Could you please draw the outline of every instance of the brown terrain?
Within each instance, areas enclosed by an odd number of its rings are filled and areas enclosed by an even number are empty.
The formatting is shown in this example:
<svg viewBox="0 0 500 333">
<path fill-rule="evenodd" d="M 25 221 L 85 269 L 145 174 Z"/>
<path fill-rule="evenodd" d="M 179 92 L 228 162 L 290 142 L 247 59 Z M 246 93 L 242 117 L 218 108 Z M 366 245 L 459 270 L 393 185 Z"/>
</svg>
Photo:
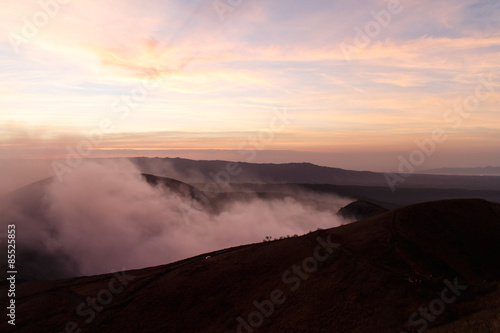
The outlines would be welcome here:
<svg viewBox="0 0 500 333">
<path fill-rule="evenodd" d="M 113 274 L 48 281 L 17 281 L 16 298 L 16 327 L 8 325 L 4 319 L 0 324 L 0 332 L 280 332 L 421 332 L 500 332 L 500 205 L 480 199 L 457 199 L 415 204 L 376 215 L 354 223 L 326 230 L 320 230 L 301 236 L 225 249 L 165 265 Z M 6 295 L 8 287 L 7 281 L 2 281 L 0 295 Z"/>
</svg>

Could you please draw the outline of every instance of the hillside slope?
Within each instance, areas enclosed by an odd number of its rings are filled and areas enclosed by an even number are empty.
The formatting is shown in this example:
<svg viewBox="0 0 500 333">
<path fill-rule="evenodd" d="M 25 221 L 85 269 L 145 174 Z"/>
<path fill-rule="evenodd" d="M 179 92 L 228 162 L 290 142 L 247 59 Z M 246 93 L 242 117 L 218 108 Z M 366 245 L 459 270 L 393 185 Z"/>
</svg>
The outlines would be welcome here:
<svg viewBox="0 0 500 333">
<path fill-rule="evenodd" d="M 472 320 L 482 321 L 483 328 L 475 332 L 497 332 L 500 328 L 496 315 L 500 312 L 498 297 L 498 282 L 500 278 L 500 206 L 480 199 L 440 201 L 409 206 L 333 229 L 321 230 L 299 237 L 238 247 L 192 258 L 167 265 L 122 273 L 44 282 L 38 281 L 19 283 L 17 298 L 17 323 L 12 332 L 63 332 L 66 325 L 77 333 L 76 325 L 83 332 L 399 332 L 403 330 L 415 332 L 422 328 L 449 324 L 435 332 L 452 332 L 452 326 Z M 438 314 L 425 319 L 417 312 L 420 308 L 438 304 L 443 294 L 450 300 Z M 6 294 L 7 284 L 2 282 L 0 293 Z M 7 331 L 5 320 L 0 325 L 0 331 Z"/>
</svg>

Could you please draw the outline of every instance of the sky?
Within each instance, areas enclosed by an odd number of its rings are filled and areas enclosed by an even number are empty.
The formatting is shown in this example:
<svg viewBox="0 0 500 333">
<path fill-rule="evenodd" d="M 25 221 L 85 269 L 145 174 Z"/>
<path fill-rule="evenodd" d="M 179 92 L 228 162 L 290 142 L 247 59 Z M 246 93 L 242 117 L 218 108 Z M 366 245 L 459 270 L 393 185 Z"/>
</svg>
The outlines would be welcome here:
<svg viewBox="0 0 500 333">
<path fill-rule="evenodd" d="M 149 1 L 115 0 L 59 0 L 23 1 L 3 0 L 0 6 L 0 159 L 63 159 L 73 151 L 84 157 L 152 156 L 256 162 L 306 162 L 357 170 L 387 171 L 396 170 L 402 157 L 408 160 L 418 150 L 423 159 L 416 164 L 419 169 L 500 165 L 500 2 L 493 0 L 350 1 L 246 0 L 153 0 Z"/>
</svg>

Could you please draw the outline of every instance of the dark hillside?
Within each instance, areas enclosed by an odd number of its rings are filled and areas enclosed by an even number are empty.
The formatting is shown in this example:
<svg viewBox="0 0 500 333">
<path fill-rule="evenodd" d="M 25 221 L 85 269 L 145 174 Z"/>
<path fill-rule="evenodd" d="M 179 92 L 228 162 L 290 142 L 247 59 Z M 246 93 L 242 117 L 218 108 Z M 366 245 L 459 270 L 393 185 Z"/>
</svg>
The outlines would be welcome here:
<svg viewBox="0 0 500 333">
<path fill-rule="evenodd" d="M 320 230 L 303 236 L 239 247 L 191 258 L 168 265 L 127 272 L 129 279 L 121 292 L 114 294 L 111 301 L 102 307 L 87 324 L 90 315 L 79 316 L 75 310 L 86 298 L 101 295 L 114 277 L 110 274 L 47 282 L 27 282 L 20 284 L 17 299 L 19 317 L 14 332 L 62 331 L 68 321 L 77 323 L 82 332 L 397 332 L 403 330 L 414 332 L 426 325 L 430 327 L 462 322 L 481 321 L 483 329 L 475 332 L 498 332 L 500 326 L 496 316 L 500 310 L 498 295 L 500 244 L 500 205 L 481 200 L 470 199 L 432 202 L 405 207 L 354 223 L 329 230 Z M 419 314 L 410 325 L 409 316 L 440 298 L 449 282 L 456 287 L 456 298 L 448 288 L 443 295 L 452 299 L 438 315 L 431 316 L 432 320 L 424 320 Z M 6 293 L 5 281 L 0 292 Z M 0 327 L 4 331 L 6 324 L 4 320 Z M 276 303 L 270 307 L 269 299 Z"/>
</svg>

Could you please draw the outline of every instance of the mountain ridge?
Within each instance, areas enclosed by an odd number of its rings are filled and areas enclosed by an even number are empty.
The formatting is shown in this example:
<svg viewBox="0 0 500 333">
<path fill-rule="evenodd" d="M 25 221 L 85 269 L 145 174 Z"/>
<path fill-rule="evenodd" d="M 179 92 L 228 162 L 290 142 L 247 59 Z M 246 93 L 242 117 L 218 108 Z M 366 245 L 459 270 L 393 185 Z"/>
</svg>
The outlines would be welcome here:
<svg viewBox="0 0 500 333">
<path fill-rule="evenodd" d="M 129 160 L 137 166 L 142 173 L 153 174 L 159 176 L 177 179 L 188 183 L 211 182 L 217 182 L 217 175 L 226 174 L 227 166 L 240 171 L 235 175 L 229 175 L 231 184 L 250 183 L 287 183 L 322 184 L 361 186 L 371 186 L 388 187 L 385 173 L 379 172 L 349 170 L 331 167 L 321 166 L 310 163 L 285 163 L 281 164 L 267 163 L 254 163 L 233 161 L 211 160 L 194 160 L 179 158 L 157 158 L 137 157 Z M 500 176 L 477 176 L 469 175 L 465 176 L 445 175 L 421 174 L 416 172 L 408 176 L 405 174 L 405 181 L 397 186 L 396 191 L 405 188 L 448 188 L 469 189 L 496 190 L 500 188 Z"/>
</svg>

